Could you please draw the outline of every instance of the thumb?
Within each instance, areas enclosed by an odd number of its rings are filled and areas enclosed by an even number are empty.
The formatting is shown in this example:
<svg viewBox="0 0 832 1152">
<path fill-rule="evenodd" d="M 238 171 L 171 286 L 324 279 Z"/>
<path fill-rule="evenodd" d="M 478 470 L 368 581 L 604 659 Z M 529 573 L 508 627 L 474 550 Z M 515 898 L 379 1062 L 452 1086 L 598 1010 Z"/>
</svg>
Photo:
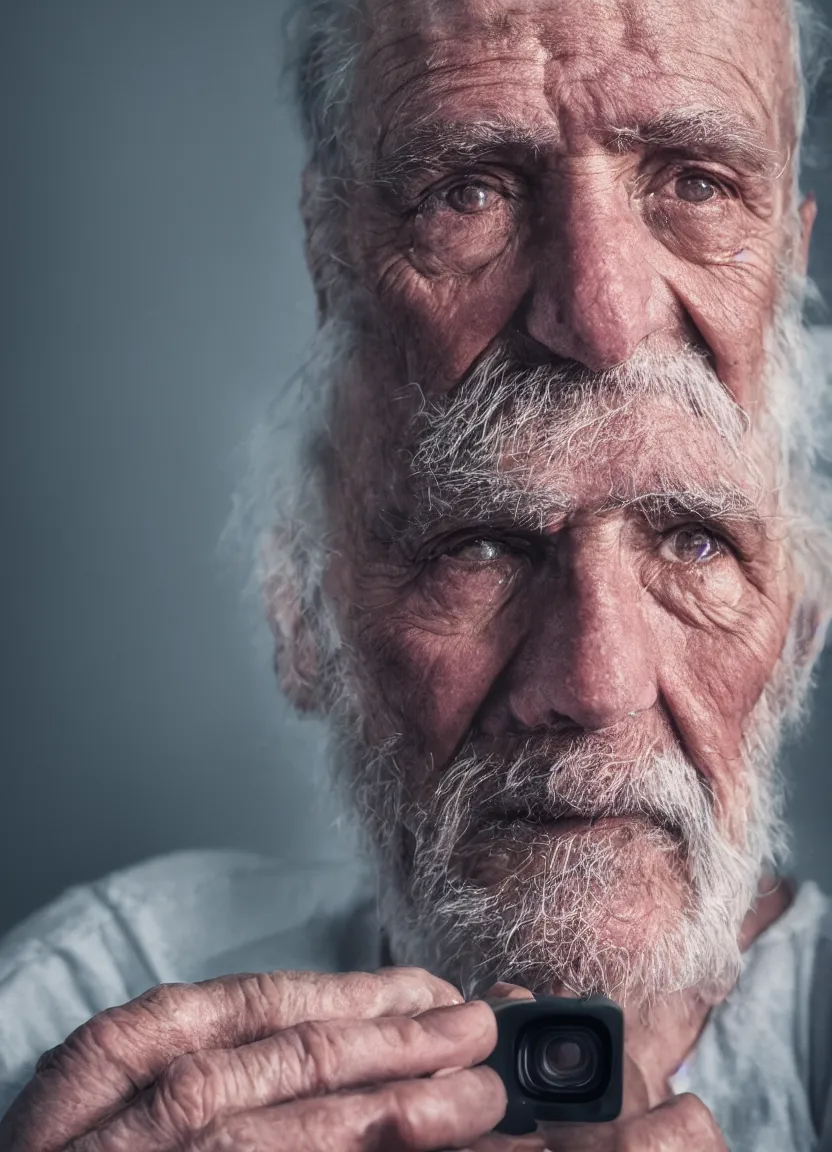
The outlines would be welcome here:
<svg viewBox="0 0 832 1152">
<path fill-rule="evenodd" d="M 625 1121 L 634 1117 L 643 1115 L 650 1109 L 650 1100 L 645 1078 L 636 1062 L 629 1056 L 625 1054 L 625 1058 L 623 1074 L 623 1096 L 620 1120 Z"/>
<path fill-rule="evenodd" d="M 532 992 L 522 986 L 513 984 L 506 982 L 500 981 L 492 985 L 484 995 L 482 999 L 489 1000 L 534 1000 L 535 998 Z"/>
</svg>

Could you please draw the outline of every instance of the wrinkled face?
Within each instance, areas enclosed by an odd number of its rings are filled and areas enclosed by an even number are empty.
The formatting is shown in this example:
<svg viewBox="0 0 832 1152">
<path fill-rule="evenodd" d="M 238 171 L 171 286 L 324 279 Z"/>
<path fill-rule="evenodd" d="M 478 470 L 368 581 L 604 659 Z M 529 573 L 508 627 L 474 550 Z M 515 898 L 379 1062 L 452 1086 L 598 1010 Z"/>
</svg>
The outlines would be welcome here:
<svg viewBox="0 0 832 1152">
<path fill-rule="evenodd" d="M 476 466 L 493 484 L 479 483 L 467 456 L 441 461 L 431 439 L 417 450 L 417 466 L 432 456 L 422 494 L 386 510 L 397 529 L 370 546 L 353 572 L 351 634 L 371 673 L 371 693 L 384 703 L 369 720 L 374 741 L 404 730 L 429 764 L 428 788 L 467 740 L 486 748 L 566 727 L 579 732 L 611 732 L 641 722 L 657 736 L 669 723 L 729 814 L 735 810 L 743 729 L 782 649 L 789 617 L 791 570 L 772 496 L 745 459 L 731 452 L 705 421 L 679 410 L 671 398 L 605 399 L 617 414 L 599 431 L 603 418 L 589 403 L 562 429 L 557 416 L 543 416 L 539 439 L 529 451 L 522 433 L 477 456 Z M 466 427 L 453 408 L 451 418 L 440 419 L 444 444 Z M 528 398 L 518 384 L 518 408 Z M 486 403 L 492 397 L 484 374 Z"/>
<path fill-rule="evenodd" d="M 349 219 L 352 258 L 394 335 L 408 376 L 429 391 L 451 389 L 480 354 L 506 329 L 524 333 L 539 353 L 574 359 L 595 371 L 627 360 L 640 345 L 672 348 L 689 339 L 707 350 L 722 381 L 745 406 L 753 405 L 776 290 L 778 261 L 790 258 L 783 224 L 791 204 L 794 90 L 783 0 L 725 0 L 721 3 L 596 0 L 519 0 L 513 4 L 463 0 L 430 4 L 397 2 L 371 4 L 372 38 L 358 78 L 356 144 L 367 174 L 363 189 L 354 193 Z"/>
<path fill-rule="evenodd" d="M 362 737 L 347 739 L 341 755 L 393 892 L 386 908 L 395 945 L 406 962 L 429 964 L 469 987 L 479 976 L 512 978 L 541 987 L 637 994 L 626 982 L 649 984 L 649 995 L 707 980 L 716 986 L 738 959 L 737 936 L 768 848 L 767 774 L 777 745 L 779 699 L 774 673 L 790 620 L 792 566 L 766 460 L 755 456 L 754 438 L 719 434 L 736 426 L 735 411 L 709 366 L 697 356 L 640 357 L 636 366 L 575 386 L 575 369 L 514 365 L 506 352 L 483 366 L 417 423 L 407 486 L 378 519 L 379 531 L 348 568 L 350 610 L 342 625 L 355 656 L 350 687 L 358 697 Z"/>
<path fill-rule="evenodd" d="M 778 374 L 765 343 L 782 298 L 784 268 L 800 268 L 788 152 L 793 146 L 791 72 L 779 49 L 790 33 L 777 0 L 618 3 L 614 0 L 414 3 L 373 4 L 372 36 L 358 73 L 356 143 L 364 173 L 347 200 L 350 246 L 371 339 L 359 353 L 350 388 L 340 398 L 334 438 L 342 463 L 330 510 L 339 529 L 326 583 L 355 664 L 362 736 L 348 755 L 363 762 L 363 803 L 382 792 L 396 801 L 376 829 L 400 888 L 421 883 L 423 905 L 448 893 L 491 893 L 520 916 L 532 889 L 564 924 L 590 889 L 595 903 L 578 916 L 595 949 L 645 954 L 702 910 L 701 874 L 747 849 L 753 797 L 748 727 L 784 646 L 793 598 L 792 569 L 774 494 L 778 476 L 758 418 L 765 384 Z M 750 899 L 746 877 L 734 877 L 718 899 L 729 936 Z M 692 842 L 719 837 L 723 854 L 692 859 Z M 428 400 L 427 415 L 416 416 L 413 381 Z M 684 810 L 703 807 L 697 828 L 684 828 Z M 663 771 L 677 781 L 661 795 Z"/>
</svg>

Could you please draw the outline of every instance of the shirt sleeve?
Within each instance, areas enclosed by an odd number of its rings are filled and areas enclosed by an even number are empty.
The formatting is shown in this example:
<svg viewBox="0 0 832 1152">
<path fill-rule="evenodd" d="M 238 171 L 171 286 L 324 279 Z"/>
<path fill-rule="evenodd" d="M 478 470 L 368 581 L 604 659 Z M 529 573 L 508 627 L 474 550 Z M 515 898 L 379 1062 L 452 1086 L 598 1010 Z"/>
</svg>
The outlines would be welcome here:
<svg viewBox="0 0 832 1152">
<path fill-rule="evenodd" d="M 49 933 L 23 936 L 2 950 L 0 957 L 0 1117 L 33 1072 L 40 1054 L 62 1042 L 74 1029 L 101 1010 L 127 1000 L 154 983 L 152 976 L 111 910 L 100 903 L 92 889 L 79 889 L 60 900 L 50 911 Z"/>
</svg>

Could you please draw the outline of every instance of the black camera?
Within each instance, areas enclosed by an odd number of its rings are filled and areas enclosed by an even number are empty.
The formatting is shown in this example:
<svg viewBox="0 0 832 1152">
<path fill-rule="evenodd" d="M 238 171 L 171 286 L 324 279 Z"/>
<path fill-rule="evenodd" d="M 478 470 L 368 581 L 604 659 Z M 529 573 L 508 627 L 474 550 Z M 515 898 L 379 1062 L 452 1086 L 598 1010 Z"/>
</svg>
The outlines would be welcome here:
<svg viewBox="0 0 832 1152">
<path fill-rule="evenodd" d="M 623 1083 L 623 1016 L 621 1008 L 612 1001 L 599 996 L 584 1000 L 544 997 L 533 1000 L 511 1000 L 491 1002 L 498 1022 L 498 1044 L 485 1063 L 497 1071 L 505 1085 L 508 1097 L 507 1113 L 496 1131 L 517 1135 L 533 1132 L 539 1122 L 603 1122 L 615 1120 L 621 1111 Z"/>
</svg>

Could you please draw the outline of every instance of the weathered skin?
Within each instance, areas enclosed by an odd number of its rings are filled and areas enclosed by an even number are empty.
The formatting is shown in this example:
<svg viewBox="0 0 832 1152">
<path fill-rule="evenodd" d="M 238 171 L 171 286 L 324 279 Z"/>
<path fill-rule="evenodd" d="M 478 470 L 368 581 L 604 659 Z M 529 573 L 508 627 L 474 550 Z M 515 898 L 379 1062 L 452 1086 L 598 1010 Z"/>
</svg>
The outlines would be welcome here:
<svg viewBox="0 0 832 1152">
<path fill-rule="evenodd" d="M 239 976 L 197 985 L 165 985 L 124 1006 L 96 1016 L 40 1061 L 37 1074 L 0 1125 L 0 1148 L 5 1152 L 233 1152 L 258 1152 L 266 1149 L 411 1150 L 463 1146 L 489 1130 L 503 1114 L 504 1094 L 499 1077 L 488 1069 L 468 1067 L 485 1058 L 497 1038 L 494 1015 L 484 1003 L 463 1004 L 455 988 L 414 968 L 333 977 L 310 973 Z M 442 1068 L 458 1070 L 437 1080 L 429 1075 Z M 508 1140 L 495 1146 L 495 1152 L 511 1152 Z M 378 1085 L 370 1095 L 358 1090 L 369 1084 Z"/>
<path fill-rule="evenodd" d="M 795 592 L 790 562 L 770 503 L 757 501 L 760 522 L 699 524 L 714 545 L 706 562 L 692 561 L 685 520 L 647 521 L 632 509 L 598 515 L 612 491 L 650 492 L 669 477 L 683 488 L 724 475 L 755 499 L 745 462 L 727 457 L 714 433 L 678 410 L 656 409 L 646 427 L 600 458 L 574 444 L 569 461 L 540 461 L 540 485 L 572 495 L 575 511 L 546 525 L 539 538 L 487 523 L 470 532 L 452 518 L 418 543 L 398 543 L 378 526 L 406 518 L 411 507 L 392 445 L 412 414 L 405 381 L 417 381 L 426 394 L 448 391 L 507 330 L 532 339 L 541 357 L 573 359 L 593 370 L 614 366 L 643 348 L 676 350 L 688 339 L 706 351 L 724 385 L 753 419 L 762 400 L 763 348 L 785 269 L 804 272 L 814 204 L 796 205 L 789 160 L 794 148 L 789 63 L 771 47 L 787 33 L 780 4 L 705 6 L 597 3 L 487 5 L 379 5 L 354 126 L 367 174 L 349 209 L 351 253 L 376 341 L 342 399 L 343 471 L 333 498 L 334 520 L 346 525 L 326 585 L 342 610 L 342 625 L 367 667 L 363 707 L 370 739 L 405 732 L 416 754 L 409 768 L 413 793 L 429 793 L 466 738 L 487 751 L 566 721 L 583 731 L 604 731 L 613 745 L 640 727 L 661 743 L 674 736 L 713 789 L 724 826 L 739 836 L 748 806 L 740 743 L 746 722 L 782 650 Z M 618 1130 L 561 1134 L 555 1147 L 708 1147 L 706 1109 L 684 1115 L 667 1106 L 669 1077 L 696 1039 L 708 1009 L 689 996 L 659 1011 L 649 1029 L 629 1020 L 629 1050 L 641 1071 L 642 1117 L 627 1138 Z M 683 146 L 639 145 L 635 137 L 694 110 L 714 113 L 704 138 Z M 515 141 L 471 160 L 457 154 L 484 121 L 505 126 Z M 666 908 L 642 907 L 646 944 L 651 924 L 675 911 L 674 885 L 657 854 L 655 870 Z M 790 896 L 780 887 L 748 919 L 749 941 L 783 910 Z M 622 916 L 632 945 L 635 889 L 624 886 L 629 916 Z M 443 123 L 456 126 L 442 153 L 432 142 Z"/>
<path fill-rule="evenodd" d="M 447 392 L 508 327 L 521 331 L 546 355 L 571 358 L 595 370 L 627 360 L 638 347 L 676 348 L 685 337 L 705 348 L 725 385 L 752 416 L 759 401 L 764 335 L 775 305 L 779 267 L 804 269 L 815 207 L 792 202 L 792 83 L 780 0 L 375 0 L 370 11 L 371 40 L 360 63 L 353 134 L 364 169 L 346 201 L 347 246 L 367 330 L 373 334 L 340 401 L 335 439 L 345 463 L 332 509 L 343 538 L 326 580 L 345 630 L 375 674 L 364 688 L 371 736 L 405 728 L 440 770 L 469 729 L 484 743 L 546 728 L 555 717 L 612 734 L 645 724 L 661 739 L 671 721 L 688 754 L 713 785 L 726 826 L 740 830 L 747 792 L 738 764 L 742 727 L 780 653 L 795 589 L 777 531 L 704 524 L 717 535 L 707 564 L 694 563 L 678 522 L 652 526 L 632 510 L 596 515 L 611 486 L 635 480 L 647 489 L 658 472 L 706 480 L 720 449 L 701 429 L 656 414 L 652 434 L 599 462 L 550 479 L 574 494 L 574 513 L 546 526 L 534 561 L 484 529 L 460 548 L 434 538 L 431 557 L 394 548 L 376 530 L 392 499 L 408 510 L 393 449 L 413 411 L 401 389 L 414 380 L 428 393 Z M 459 993 L 428 975 L 405 970 L 377 977 L 240 977 L 198 989 L 170 988 L 92 1021 L 46 1060 L 0 1131 L 1 1152 L 251 1152 L 272 1147 L 304 1152 L 385 1152 L 470 1146 L 494 1127 L 505 1105 L 501 1087 L 489 1070 L 468 1071 L 494 1045 L 494 1016 L 485 1006 L 454 1007 Z M 548 1146 L 570 1152 L 725 1152 L 713 1118 L 694 1097 L 669 1098 L 667 1080 L 702 1028 L 704 1009 L 681 999 L 658 1008 L 649 1029 L 631 1020 L 625 1114 L 617 1125 L 551 1132 Z M 412 142 L 440 121 L 466 132 L 485 121 L 514 135 L 475 158 L 401 164 Z M 710 109 L 709 138 L 681 146 L 639 143 L 661 120 Z M 285 654 L 284 683 L 299 694 L 314 672 L 301 629 Z M 779 888 L 748 918 L 748 941 L 781 912 L 789 897 Z M 311 235 L 311 266 L 327 263 Z M 506 1150 L 510 1142 L 487 1138 L 477 1147 Z M 427 770 L 413 787 L 431 788 Z M 425 1073 L 463 1068 L 437 1079 Z"/>
<path fill-rule="evenodd" d="M 380 3 L 373 6 L 373 34 L 358 94 L 355 130 L 368 171 L 395 177 L 384 195 L 369 181 L 349 212 L 350 249 L 363 283 L 378 299 L 380 322 L 394 329 L 410 378 L 429 390 L 450 388 L 506 325 L 519 326 L 548 351 L 598 369 L 623 362 L 645 341 L 677 345 L 684 334 L 699 334 L 725 384 L 748 407 L 756 400 L 764 329 L 772 314 L 778 260 L 801 261 L 814 207 L 803 206 L 803 237 L 794 232 L 789 158 L 795 145 L 789 114 L 794 95 L 788 54 L 771 48 L 789 41 L 783 5 L 776 0 L 700 5 L 673 0 L 659 9 L 652 0 L 490 3 L 462 0 L 442 4 Z M 441 162 L 421 167 L 410 160 L 399 178 L 389 163 L 437 125 L 452 123 L 465 136 L 484 122 L 506 125 L 510 141 L 471 164 L 451 148 Z M 709 139 L 685 148 L 654 145 L 617 147 L 615 130 L 647 130 L 651 123 L 692 110 L 715 112 L 729 121 Z"/>
<path fill-rule="evenodd" d="M 673 715 L 700 770 L 713 778 L 729 815 L 743 809 L 728 798 L 743 725 L 781 649 L 791 603 L 787 562 L 763 530 L 741 564 L 728 552 L 706 568 L 672 564 L 668 523 L 648 547 L 631 516 L 595 517 L 613 485 L 648 490 L 659 472 L 705 482 L 720 448 L 679 414 L 657 414 L 650 432 L 612 459 L 552 476 L 552 487 L 575 494 L 577 514 L 545 529 L 559 562 L 530 570 L 516 554 L 481 565 L 473 547 L 429 565 L 424 557 L 449 551 L 441 539 L 427 541 L 419 553 L 393 547 L 377 529 L 381 520 L 409 513 L 396 455 L 391 450 L 413 410 L 404 382 L 416 380 L 427 393 L 450 389 L 507 328 L 524 332 L 546 353 L 599 369 L 627 360 L 638 347 L 675 348 L 691 337 L 706 350 L 725 385 L 751 414 L 760 400 L 760 367 L 783 264 L 803 271 L 814 208 L 808 201 L 797 211 L 790 172 L 792 80 L 785 54 L 773 49 L 788 33 L 778 0 L 717 6 L 589 3 L 491 5 L 469 0 L 457 4 L 378 4 L 359 86 L 355 130 L 369 178 L 354 191 L 349 213 L 351 251 L 377 338 L 340 402 L 344 468 L 335 498 L 334 520 L 345 525 L 343 546 L 327 580 L 362 651 L 378 669 L 369 686 L 372 736 L 415 731 L 441 767 L 476 718 L 487 736 L 537 730 L 556 714 L 588 728 L 607 728 L 662 701 Z M 474 164 L 448 153 L 428 170 L 405 155 L 439 123 L 452 123 L 469 136 L 484 122 L 508 124 L 515 138 L 535 141 L 492 150 Z M 611 129 L 634 129 L 695 109 L 732 117 L 734 128 L 714 126 L 709 142 L 687 148 L 615 147 Z M 726 464 L 742 487 L 738 463 Z"/>
</svg>

